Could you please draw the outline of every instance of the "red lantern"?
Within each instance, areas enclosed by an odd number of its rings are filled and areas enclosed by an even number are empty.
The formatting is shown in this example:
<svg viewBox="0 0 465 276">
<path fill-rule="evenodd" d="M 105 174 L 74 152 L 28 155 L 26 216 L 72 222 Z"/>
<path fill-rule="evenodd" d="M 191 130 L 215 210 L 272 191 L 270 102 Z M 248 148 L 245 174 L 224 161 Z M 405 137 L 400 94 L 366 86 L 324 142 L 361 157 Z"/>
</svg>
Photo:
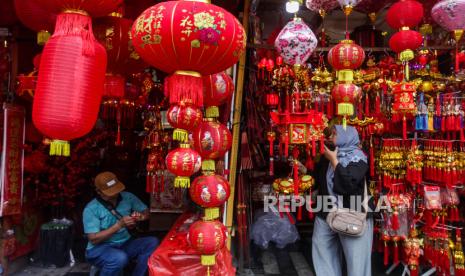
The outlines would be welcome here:
<svg viewBox="0 0 465 276">
<path fill-rule="evenodd" d="M 209 75 L 223 71 L 235 64 L 244 52 L 246 44 L 245 30 L 234 16 L 220 7 L 201 1 L 167 1 L 153 6 L 144 11 L 137 19 L 132 28 L 133 45 L 144 60 L 156 68 L 173 75 L 169 77 L 166 86 L 170 99 L 170 103 L 176 103 L 186 99 L 196 105 L 202 106 L 203 99 L 201 75 Z"/>
<path fill-rule="evenodd" d="M 206 207 L 204 220 L 211 220 L 215 219 L 219 217 L 219 208 L 229 197 L 230 193 L 230 189 L 228 181 L 224 177 L 210 173 L 206 173 L 208 174 L 197 177 L 191 185 L 189 191 L 191 199 L 198 205 L 204 208 Z"/>
<path fill-rule="evenodd" d="M 52 13 L 41 6 L 33 0 L 14 0 L 16 14 L 19 18 L 22 23 L 28 28 L 38 32 L 37 39 L 37 43 L 40 45 L 44 45 L 50 36 L 50 31 L 52 31 L 54 27 L 56 19 L 56 14 Z"/>
<path fill-rule="evenodd" d="M 190 176 L 195 173 L 200 169 L 201 163 L 201 158 L 199 154 L 195 151 L 189 148 L 189 144 L 181 144 L 180 147 L 172 151 L 170 151 L 166 157 L 166 166 L 169 171 L 177 176 L 174 182 L 174 186 L 177 187 L 186 188 L 190 186 Z"/>
<path fill-rule="evenodd" d="M 187 142 L 188 140 L 188 131 L 193 131 L 198 127 L 202 120 L 202 112 L 197 106 L 181 103 L 178 105 L 172 105 L 169 109 L 167 113 L 167 119 L 171 126 L 175 128 L 173 135 L 173 139 L 178 141 Z"/>
<path fill-rule="evenodd" d="M 97 118 L 100 102 L 104 87 L 106 62 L 106 54 L 104 49 L 93 37 L 91 22 L 91 18 L 80 14 L 60 14 L 57 19 L 55 32 L 46 45 L 42 54 L 36 90 L 33 105 L 33 123 L 45 135 L 53 139 L 50 149 L 50 155 L 69 155 L 69 145 L 66 141 L 81 137 L 88 133 L 93 127 Z M 72 29 L 66 23 L 73 22 Z"/>
<path fill-rule="evenodd" d="M 328 54 L 328 61 L 333 68 L 338 71 L 338 81 L 353 81 L 353 70 L 361 66 L 365 58 L 365 53 L 362 47 L 361 47 L 350 40 L 344 40 L 332 48 L 330 50 Z"/>
<path fill-rule="evenodd" d="M 229 100 L 232 96 L 234 92 L 234 84 L 232 78 L 225 72 L 219 73 L 203 77 L 204 81 L 204 105 L 207 107 L 206 112 L 206 117 L 219 117 L 219 113 L 218 106 L 223 104 Z"/>
<path fill-rule="evenodd" d="M 18 19 L 13 11 L 15 7 L 14 6 L 13 0 L 2 0 L 1 2 L 0 17 L 0 26 L 4 27 L 5 26 L 10 26 L 16 24 L 16 23 Z"/>
<path fill-rule="evenodd" d="M 420 47 L 423 41 L 423 37 L 422 36 L 419 32 L 411 30 L 401 30 L 393 35 L 389 41 L 389 45 L 392 50 L 397 53 L 400 53 L 406 50 L 412 50 L 412 51 Z"/>
<path fill-rule="evenodd" d="M 332 99 L 336 102 L 337 106 L 337 115 L 344 116 L 343 125 L 346 125 L 346 116 L 352 116 L 354 113 L 354 104 L 360 99 L 361 93 L 361 88 L 351 83 L 339 83 L 334 86 L 332 90 Z"/>
<path fill-rule="evenodd" d="M 123 2 L 123 0 L 101 0 L 97 1 L 93 0 L 31 0 L 37 2 L 41 6 L 53 12 L 58 13 L 68 10 L 75 10 L 84 11 L 88 13 L 94 17 L 104 16 L 116 10 Z"/>
<path fill-rule="evenodd" d="M 423 5 L 415 0 L 401 0 L 391 6 L 388 11 L 386 16 L 386 20 L 389 26 L 394 29 L 399 29 L 402 27 L 409 27 L 411 28 L 419 24 L 423 18 L 424 12 Z"/>
<path fill-rule="evenodd" d="M 198 128 L 194 130 L 193 135 L 194 147 L 199 153 L 203 160 L 202 165 L 202 169 L 205 171 L 215 171 L 215 163 L 210 159 L 215 159 L 223 157 L 230 148 L 232 143 L 232 139 L 230 131 L 223 125 L 211 119 L 207 118 L 200 124 Z"/>
<path fill-rule="evenodd" d="M 125 93 L 125 79 L 122 77 L 118 75 L 106 75 L 105 80 L 103 97 L 106 99 L 121 99 L 124 97 Z"/>
<path fill-rule="evenodd" d="M 207 266 L 211 266 L 216 264 L 215 256 L 216 252 L 222 249 L 225 245 L 227 234 L 224 226 L 221 222 L 217 221 L 197 221 L 190 226 L 188 236 L 188 240 L 191 246 L 201 254 L 201 261 L 202 265 Z"/>
</svg>

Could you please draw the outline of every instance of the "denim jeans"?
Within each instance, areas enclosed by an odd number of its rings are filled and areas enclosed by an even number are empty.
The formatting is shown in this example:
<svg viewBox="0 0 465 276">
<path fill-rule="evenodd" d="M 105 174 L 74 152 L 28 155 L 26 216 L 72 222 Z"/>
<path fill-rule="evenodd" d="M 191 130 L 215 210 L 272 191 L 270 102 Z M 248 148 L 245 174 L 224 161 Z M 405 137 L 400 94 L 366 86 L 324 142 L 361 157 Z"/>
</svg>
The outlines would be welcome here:
<svg viewBox="0 0 465 276">
<path fill-rule="evenodd" d="M 363 235 L 359 237 L 353 237 L 333 232 L 325 220 L 317 216 L 315 220 L 312 241 L 312 258 L 316 274 L 316 276 L 342 276 L 342 253 L 344 253 L 347 265 L 347 276 L 371 276 L 371 254 L 373 235 L 373 218 L 367 218 L 367 226 Z"/>
<path fill-rule="evenodd" d="M 159 244 L 158 238 L 153 237 L 143 237 L 145 238 L 132 239 L 122 244 L 99 244 L 88 250 L 87 249 L 86 255 L 87 261 L 91 264 L 98 267 L 100 270 L 100 276 L 111 276 L 120 275 L 124 268 L 128 263 L 132 259 L 136 260 L 136 266 L 132 274 L 134 276 L 144 276 L 148 268 L 148 260 L 150 256 Z"/>
</svg>

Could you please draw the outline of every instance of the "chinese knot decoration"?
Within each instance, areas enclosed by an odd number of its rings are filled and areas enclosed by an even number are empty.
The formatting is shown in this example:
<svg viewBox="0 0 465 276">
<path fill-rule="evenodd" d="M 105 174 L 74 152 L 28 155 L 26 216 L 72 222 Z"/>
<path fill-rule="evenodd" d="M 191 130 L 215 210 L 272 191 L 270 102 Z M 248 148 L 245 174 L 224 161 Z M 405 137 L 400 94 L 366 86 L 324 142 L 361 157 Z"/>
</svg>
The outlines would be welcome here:
<svg viewBox="0 0 465 276">
<path fill-rule="evenodd" d="M 311 55 L 317 46 L 317 38 L 309 27 L 299 18 L 295 18 L 295 19 L 286 24 L 286 25 L 281 31 L 275 41 L 275 47 L 282 57 L 285 62 L 291 65 L 299 65 L 304 64 Z"/>
<path fill-rule="evenodd" d="M 401 113 L 403 116 L 403 138 L 406 139 L 407 135 L 406 114 L 416 114 L 416 105 L 415 98 L 416 92 L 416 88 L 415 83 L 403 82 L 394 85 L 392 91 L 394 95 L 394 100 L 392 108 L 394 113 Z"/>
</svg>

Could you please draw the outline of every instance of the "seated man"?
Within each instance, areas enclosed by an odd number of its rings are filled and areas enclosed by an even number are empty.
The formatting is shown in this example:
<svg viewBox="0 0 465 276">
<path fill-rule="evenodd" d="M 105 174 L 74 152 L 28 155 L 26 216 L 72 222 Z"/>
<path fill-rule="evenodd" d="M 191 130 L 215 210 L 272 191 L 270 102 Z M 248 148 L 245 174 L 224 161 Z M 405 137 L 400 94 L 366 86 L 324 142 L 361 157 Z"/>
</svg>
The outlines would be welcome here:
<svg viewBox="0 0 465 276">
<path fill-rule="evenodd" d="M 110 172 L 105 172 L 98 174 L 95 180 L 95 186 L 98 196 L 87 204 L 83 212 L 83 217 L 84 231 L 87 235 L 89 241 L 87 246 L 86 255 L 88 262 L 100 269 L 100 276 L 115 276 L 120 275 L 129 260 L 135 259 L 137 263 L 132 275 L 137 276 L 144 276 L 148 267 L 147 263 L 150 256 L 158 244 L 158 239 L 154 237 L 148 237 L 135 239 L 131 237 L 130 231 L 135 229 L 136 222 L 148 219 L 149 213 L 147 206 L 140 201 L 137 197 L 128 192 L 122 192 L 125 188 L 124 184 L 118 180 L 114 174 Z"/>
</svg>

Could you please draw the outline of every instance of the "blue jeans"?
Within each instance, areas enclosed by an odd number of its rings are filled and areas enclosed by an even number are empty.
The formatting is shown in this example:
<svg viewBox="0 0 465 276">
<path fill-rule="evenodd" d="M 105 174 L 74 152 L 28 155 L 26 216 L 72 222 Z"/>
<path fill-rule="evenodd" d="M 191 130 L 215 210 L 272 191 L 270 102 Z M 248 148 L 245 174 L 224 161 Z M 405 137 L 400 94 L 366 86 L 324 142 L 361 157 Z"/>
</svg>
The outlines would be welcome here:
<svg viewBox="0 0 465 276">
<path fill-rule="evenodd" d="M 347 276 L 371 276 L 371 254 L 373 235 L 373 218 L 367 218 L 367 226 L 363 235 L 359 237 L 353 237 L 333 232 L 325 220 L 317 216 L 315 220 L 312 241 L 312 257 L 315 270 L 317 276 L 342 276 L 342 253 L 344 253 L 347 265 Z"/>
<path fill-rule="evenodd" d="M 148 268 L 148 260 L 150 256 L 159 244 L 158 238 L 152 237 L 143 237 L 145 238 L 132 239 L 122 244 L 99 244 L 88 250 L 87 249 L 86 255 L 87 261 L 91 264 L 98 267 L 100 270 L 100 276 L 113 276 L 120 275 L 127 264 L 129 260 L 135 259 L 137 263 L 132 275 L 135 276 L 144 276 Z"/>
</svg>

